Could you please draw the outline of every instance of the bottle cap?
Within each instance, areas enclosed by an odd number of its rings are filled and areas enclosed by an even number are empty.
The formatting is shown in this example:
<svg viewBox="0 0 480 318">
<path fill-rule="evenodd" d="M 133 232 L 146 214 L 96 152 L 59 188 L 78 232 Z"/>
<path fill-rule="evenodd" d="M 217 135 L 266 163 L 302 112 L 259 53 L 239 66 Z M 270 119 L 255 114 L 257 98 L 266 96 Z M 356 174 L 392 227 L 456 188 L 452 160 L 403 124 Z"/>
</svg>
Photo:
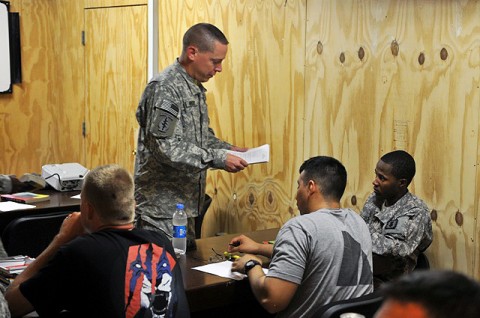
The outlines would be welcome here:
<svg viewBox="0 0 480 318">
<path fill-rule="evenodd" d="M 184 209 L 184 204 L 180 203 L 177 203 L 176 208 L 179 209 Z"/>
</svg>

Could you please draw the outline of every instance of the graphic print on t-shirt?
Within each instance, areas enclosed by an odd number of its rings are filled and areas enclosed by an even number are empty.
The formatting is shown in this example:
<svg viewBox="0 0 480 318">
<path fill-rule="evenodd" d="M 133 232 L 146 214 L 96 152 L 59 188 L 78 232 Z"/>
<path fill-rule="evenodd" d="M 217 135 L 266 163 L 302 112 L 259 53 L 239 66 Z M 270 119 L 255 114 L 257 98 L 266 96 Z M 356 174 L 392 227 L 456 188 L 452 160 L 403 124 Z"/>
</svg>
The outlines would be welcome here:
<svg viewBox="0 0 480 318">
<path fill-rule="evenodd" d="M 176 259 L 169 254 L 167 250 L 154 244 L 149 243 L 145 244 L 133 246 L 129 248 L 126 266 L 125 285 L 125 313 L 127 318 L 142 317 L 173 317 L 177 302 L 175 294 L 173 279 L 173 269 L 176 264 Z"/>
<path fill-rule="evenodd" d="M 348 286 L 367 285 L 372 283 L 372 271 L 368 261 L 367 255 L 362 251 L 360 243 L 355 240 L 348 232 L 342 232 L 344 241 L 344 250 L 337 286 Z"/>
</svg>

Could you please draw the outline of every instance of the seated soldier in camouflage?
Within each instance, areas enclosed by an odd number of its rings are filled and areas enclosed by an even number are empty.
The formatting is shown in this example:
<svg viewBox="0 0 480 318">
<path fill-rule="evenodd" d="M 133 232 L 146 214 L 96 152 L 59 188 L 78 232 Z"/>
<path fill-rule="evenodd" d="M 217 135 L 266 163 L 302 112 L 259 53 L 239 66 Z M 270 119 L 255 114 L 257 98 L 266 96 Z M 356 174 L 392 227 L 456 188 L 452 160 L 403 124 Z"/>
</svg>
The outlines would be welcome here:
<svg viewBox="0 0 480 318">
<path fill-rule="evenodd" d="M 409 192 L 408 187 L 415 174 L 415 162 L 412 156 L 404 151 L 399 150 L 385 154 L 378 162 L 375 169 L 375 178 L 373 182 L 374 193 L 369 196 L 360 214 L 368 225 L 372 238 L 373 249 L 374 279 L 375 287 L 383 282 L 391 280 L 405 273 L 409 273 L 415 268 L 418 255 L 429 247 L 432 241 L 432 226 L 428 208 L 424 202 Z"/>
</svg>

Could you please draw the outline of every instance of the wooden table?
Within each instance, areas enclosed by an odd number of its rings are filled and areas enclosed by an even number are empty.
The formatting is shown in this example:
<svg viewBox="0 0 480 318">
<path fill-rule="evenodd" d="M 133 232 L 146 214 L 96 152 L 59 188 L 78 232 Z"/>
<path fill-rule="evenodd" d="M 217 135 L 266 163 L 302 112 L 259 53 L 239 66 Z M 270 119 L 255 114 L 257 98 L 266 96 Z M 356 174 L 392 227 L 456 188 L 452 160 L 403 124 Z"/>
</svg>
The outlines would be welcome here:
<svg viewBox="0 0 480 318">
<path fill-rule="evenodd" d="M 197 249 L 193 251 L 189 251 L 178 258 L 182 271 L 184 284 L 191 312 L 198 312 L 223 307 L 236 307 L 241 306 L 246 303 L 256 304 L 256 300 L 253 295 L 247 279 L 240 281 L 221 277 L 192 269 L 194 267 L 208 264 L 221 259 L 215 255 L 215 251 L 220 254 L 227 250 L 228 244 L 232 238 L 239 234 L 230 234 L 226 235 L 199 239 L 196 239 Z M 279 229 L 270 229 L 246 233 L 244 234 L 258 242 L 273 240 L 275 239 Z"/>
<path fill-rule="evenodd" d="M 80 211 L 80 199 L 72 199 L 71 197 L 80 193 L 80 191 L 61 192 L 54 190 L 41 190 L 35 192 L 50 195 L 50 199 L 51 200 L 33 203 L 36 207 L 31 209 L 19 210 L 4 212 L 0 212 L 0 236 L 3 232 L 4 228 L 14 219 L 24 216 L 45 214 L 57 212 L 64 212 L 66 213 L 74 211 Z"/>
</svg>

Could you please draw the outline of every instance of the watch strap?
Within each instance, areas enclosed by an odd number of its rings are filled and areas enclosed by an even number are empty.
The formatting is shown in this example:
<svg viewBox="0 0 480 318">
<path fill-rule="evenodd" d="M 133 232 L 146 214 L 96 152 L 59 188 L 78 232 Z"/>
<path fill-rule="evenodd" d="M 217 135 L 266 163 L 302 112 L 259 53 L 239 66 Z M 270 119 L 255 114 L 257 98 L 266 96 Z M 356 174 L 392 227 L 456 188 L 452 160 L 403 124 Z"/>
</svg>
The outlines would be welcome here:
<svg viewBox="0 0 480 318">
<path fill-rule="evenodd" d="M 247 261 L 244 267 L 244 270 L 245 274 L 249 274 L 247 273 L 254 267 L 258 265 L 262 266 L 261 265 L 261 263 L 256 260 L 252 260 L 254 259 Z"/>
</svg>

